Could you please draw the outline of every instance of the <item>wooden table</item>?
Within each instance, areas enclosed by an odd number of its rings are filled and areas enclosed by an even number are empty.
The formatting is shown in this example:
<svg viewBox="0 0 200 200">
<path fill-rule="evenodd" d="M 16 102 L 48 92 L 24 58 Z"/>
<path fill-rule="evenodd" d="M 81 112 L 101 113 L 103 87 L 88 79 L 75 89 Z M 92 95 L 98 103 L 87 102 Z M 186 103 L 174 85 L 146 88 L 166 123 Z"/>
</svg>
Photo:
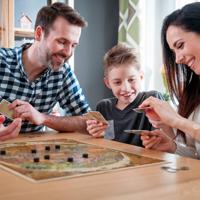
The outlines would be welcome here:
<svg viewBox="0 0 200 200">
<path fill-rule="evenodd" d="M 57 180 L 40 183 L 33 183 L 15 175 L 4 170 L 0 169 L 0 200 L 68 200 L 74 200 L 78 199 L 85 200 L 122 200 L 153 199 L 164 200 L 181 199 L 188 200 L 200 199 L 200 162 L 197 160 L 177 156 L 170 154 L 157 152 L 148 150 L 130 145 L 125 144 L 102 139 L 95 139 L 87 135 L 76 133 L 69 133 L 65 134 L 45 134 L 41 137 L 32 137 L 31 140 L 36 140 L 59 139 L 64 138 L 75 139 L 86 143 L 95 144 L 104 147 L 108 147 L 119 150 L 149 157 L 161 159 L 169 161 L 168 165 L 163 163 L 122 170 L 114 170 L 110 172 L 68 179 Z M 190 170 L 182 171 L 178 171 L 175 173 L 170 173 L 160 168 L 164 165 L 175 166 L 175 167 L 186 166 L 190 168 Z M 8 142 L 30 140 L 30 137 L 21 136 L 13 140 Z"/>
</svg>

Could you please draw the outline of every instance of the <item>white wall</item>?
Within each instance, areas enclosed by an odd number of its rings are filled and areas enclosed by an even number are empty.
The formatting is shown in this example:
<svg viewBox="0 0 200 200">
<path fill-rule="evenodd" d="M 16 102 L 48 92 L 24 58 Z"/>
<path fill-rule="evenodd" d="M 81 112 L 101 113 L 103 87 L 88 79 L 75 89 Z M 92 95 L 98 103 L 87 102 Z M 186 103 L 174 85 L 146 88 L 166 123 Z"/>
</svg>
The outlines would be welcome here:
<svg viewBox="0 0 200 200">
<path fill-rule="evenodd" d="M 145 80 L 143 86 L 143 90 L 153 90 L 151 89 L 157 90 L 161 92 L 164 92 L 161 75 L 160 73 L 160 69 L 162 65 L 162 55 L 161 48 L 160 35 L 163 20 L 165 16 L 172 12 L 175 8 L 175 0 L 167 0 L 163 1 L 157 0 L 140 0 L 140 4 L 141 13 L 140 11 L 141 25 L 141 49 L 140 47 L 141 55 L 141 62 L 144 70 L 145 76 Z"/>
</svg>

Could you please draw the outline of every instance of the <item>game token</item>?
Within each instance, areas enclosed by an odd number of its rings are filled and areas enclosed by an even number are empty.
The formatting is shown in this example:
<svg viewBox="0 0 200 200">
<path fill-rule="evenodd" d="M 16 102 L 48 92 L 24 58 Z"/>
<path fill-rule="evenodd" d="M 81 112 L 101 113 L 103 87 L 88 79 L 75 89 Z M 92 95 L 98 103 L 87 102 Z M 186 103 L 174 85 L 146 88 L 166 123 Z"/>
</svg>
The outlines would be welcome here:
<svg viewBox="0 0 200 200">
<path fill-rule="evenodd" d="M 5 150 L 1 150 L 0 153 L 0 155 L 6 155 L 6 151 Z"/>
<path fill-rule="evenodd" d="M 50 151 L 50 146 L 45 146 L 45 150 L 47 151 Z"/>
<path fill-rule="evenodd" d="M 55 145 L 55 149 L 58 150 L 60 149 L 60 145 Z"/>
<path fill-rule="evenodd" d="M 69 162 L 73 162 L 73 157 L 68 157 L 67 160 Z"/>
<path fill-rule="evenodd" d="M 38 163 L 40 161 L 39 157 L 36 157 L 32 160 L 36 163 Z"/>
<path fill-rule="evenodd" d="M 44 155 L 44 159 L 47 160 L 51 159 L 50 158 L 50 156 L 48 155 Z"/>
<path fill-rule="evenodd" d="M 88 158 L 88 153 L 83 153 L 82 156 L 84 158 Z"/>
<path fill-rule="evenodd" d="M 32 149 L 31 152 L 33 154 L 37 153 L 37 150 L 36 149 Z"/>
</svg>

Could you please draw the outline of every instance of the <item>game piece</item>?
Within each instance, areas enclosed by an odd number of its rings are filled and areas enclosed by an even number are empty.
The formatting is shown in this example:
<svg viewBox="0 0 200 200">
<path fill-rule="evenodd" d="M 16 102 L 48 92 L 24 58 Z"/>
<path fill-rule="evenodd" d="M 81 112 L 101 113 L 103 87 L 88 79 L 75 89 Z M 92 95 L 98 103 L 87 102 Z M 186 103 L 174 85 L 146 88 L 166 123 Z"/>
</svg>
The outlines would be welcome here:
<svg viewBox="0 0 200 200">
<path fill-rule="evenodd" d="M 36 154 L 37 152 L 37 150 L 36 149 L 32 149 L 31 152 L 32 154 Z"/>
<path fill-rule="evenodd" d="M 55 149 L 58 150 L 60 149 L 60 145 L 55 145 Z"/>
<path fill-rule="evenodd" d="M 51 159 L 50 158 L 50 155 L 44 155 L 44 159 L 47 160 Z"/>
<path fill-rule="evenodd" d="M 40 161 L 39 157 L 36 157 L 32 160 L 36 163 L 38 163 Z"/>
<path fill-rule="evenodd" d="M 8 105 L 11 103 L 9 102 L 4 99 L 2 99 L 2 101 L 0 103 L 0 112 L 1 114 L 6 116 L 8 118 L 12 120 L 13 120 L 12 115 L 13 115 L 13 111 L 8 108 Z"/>
<path fill-rule="evenodd" d="M 45 146 L 45 150 L 47 151 L 50 151 L 50 146 Z"/>
<path fill-rule="evenodd" d="M 0 155 L 6 155 L 6 151 L 5 150 L 1 150 L 0 153 Z"/>
<path fill-rule="evenodd" d="M 88 153 L 83 153 L 82 156 L 84 158 L 88 158 Z"/>
<path fill-rule="evenodd" d="M 73 162 L 73 157 L 68 157 L 67 160 L 69 162 Z"/>
</svg>

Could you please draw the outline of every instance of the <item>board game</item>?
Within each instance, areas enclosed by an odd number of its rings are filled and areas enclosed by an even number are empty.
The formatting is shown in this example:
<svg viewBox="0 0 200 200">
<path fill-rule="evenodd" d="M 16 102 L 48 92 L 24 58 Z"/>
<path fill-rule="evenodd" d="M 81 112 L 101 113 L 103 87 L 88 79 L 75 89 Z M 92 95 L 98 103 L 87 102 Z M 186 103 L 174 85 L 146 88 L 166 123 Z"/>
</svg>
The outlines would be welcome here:
<svg viewBox="0 0 200 200">
<path fill-rule="evenodd" d="M 97 173 L 101 173 L 117 169 L 121 169 L 143 165 L 163 162 L 160 160 L 142 156 L 132 154 L 98 146 L 84 143 L 73 140 L 65 139 L 56 139 L 58 140 L 36 141 L 21 142 L 0 144 L 0 163 L 1 167 L 34 182 L 54 180 L 60 178 L 69 178 Z"/>
</svg>

